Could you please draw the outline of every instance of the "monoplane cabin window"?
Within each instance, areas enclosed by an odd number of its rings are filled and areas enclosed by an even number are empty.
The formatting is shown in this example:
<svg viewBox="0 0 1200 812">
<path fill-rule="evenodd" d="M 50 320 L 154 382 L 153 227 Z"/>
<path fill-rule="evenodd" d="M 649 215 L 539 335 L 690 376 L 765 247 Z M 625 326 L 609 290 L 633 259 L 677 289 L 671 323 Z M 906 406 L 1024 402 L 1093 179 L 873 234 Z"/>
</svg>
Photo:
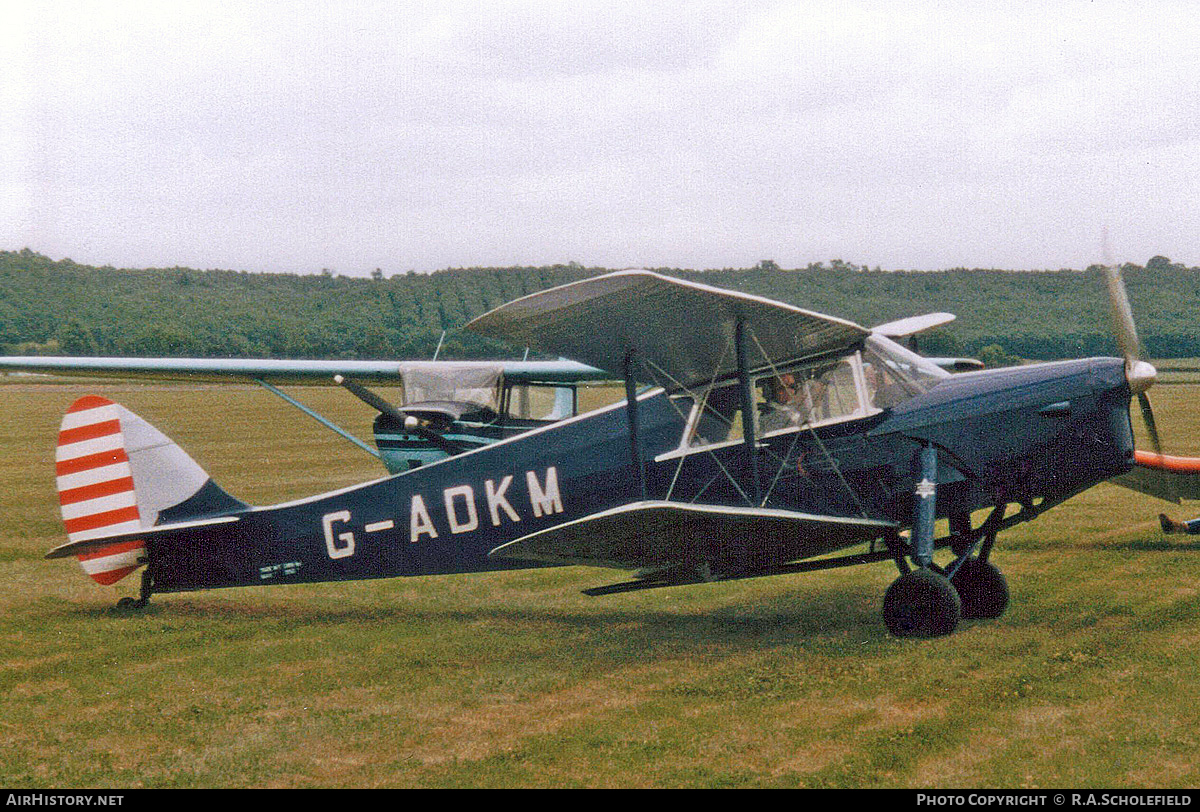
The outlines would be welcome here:
<svg viewBox="0 0 1200 812">
<path fill-rule="evenodd" d="M 555 421 L 573 416 L 577 412 L 576 387 L 569 385 L 548 385 L 522 383 L 507 384 L 504 397 L 505 405 L 505 415 L 510 418 L 522 420 Z"/>
<path fill-rule="evenodd" d="M 503 374 L 503 366 L 496 364 L 469 364 L 465 363 L 439 364 L 431 362 L 408 362 L 398 365 L 403 387 L 403 406 L 425 403 L 454 403 L 471 405 L 494 414 L 499 411 Z"/>
</svg>

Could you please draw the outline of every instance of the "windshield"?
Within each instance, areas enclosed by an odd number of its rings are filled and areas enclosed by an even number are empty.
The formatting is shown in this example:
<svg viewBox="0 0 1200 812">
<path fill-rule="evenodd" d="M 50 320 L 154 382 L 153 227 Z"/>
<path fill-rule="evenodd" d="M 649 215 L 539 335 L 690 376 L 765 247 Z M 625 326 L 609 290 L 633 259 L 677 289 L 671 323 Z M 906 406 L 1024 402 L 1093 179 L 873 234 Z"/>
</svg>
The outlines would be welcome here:
<svg viewBox="0 0 1200 812">
<path fill-rule="evenodd" d="M 891 340 L 878 335 L 872 335 L 866 339 L 862 355 L 864 375 L 871 404 L 877 408 L 890 408 L 914 396 L 928 391 L 951 374 L 935 364 Z"/>
<path fill-rule="evenodd" d="M 451 365 L 413 362 L 401 364 L 399 369 L 403 385 L 403 405 L 409 405 L 417 403 L 440 402 L 467 403 L 499 412 L 499 398 L 503 367 L 495 364 L 457 364 Z"/>
</svg>

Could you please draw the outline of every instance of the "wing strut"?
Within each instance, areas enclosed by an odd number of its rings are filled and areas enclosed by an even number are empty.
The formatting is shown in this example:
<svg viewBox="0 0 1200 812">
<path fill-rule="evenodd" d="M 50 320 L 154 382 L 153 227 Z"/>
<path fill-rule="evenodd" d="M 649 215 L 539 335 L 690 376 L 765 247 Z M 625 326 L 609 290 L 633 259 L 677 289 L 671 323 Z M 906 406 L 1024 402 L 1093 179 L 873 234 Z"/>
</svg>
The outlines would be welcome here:
<svg viewBox="0 0 1200 812">
<path fill-rule="evenodd" d="M 755 504 L 761 504 L 761 485 L 759 473 L 756 431 L 756 410 L 748 360 L 748 350 L 747 327 L 744 319 L 738 319 L 735 330 L 735 345 L 737 370 L 742 403 L 743 431 L 746 451 L 748 458 L 752 490 Z"/>
<path fill-rule="evenodd" d="M 316 420 L 326 427 L 353 443 L 368 453 L 377 458 L 381 456 L 379 452 L 361 440 L 293 398 L 274 386 L 261 379 L 254 379 L 257 383 L 267 390 Z"/>
<path fill-rule="evenodd" d="M 640 496 L 644 502 L 647 498 L 647 485 L 640 441 L 636 382 L 634 378 L 634 353 L 631 349 L 625 356 L 623 366 L 624 384 L 627 401 L 627 415 L 630 431 L 630 447 L 632 464 L 636 473 Z"/>
</svg>

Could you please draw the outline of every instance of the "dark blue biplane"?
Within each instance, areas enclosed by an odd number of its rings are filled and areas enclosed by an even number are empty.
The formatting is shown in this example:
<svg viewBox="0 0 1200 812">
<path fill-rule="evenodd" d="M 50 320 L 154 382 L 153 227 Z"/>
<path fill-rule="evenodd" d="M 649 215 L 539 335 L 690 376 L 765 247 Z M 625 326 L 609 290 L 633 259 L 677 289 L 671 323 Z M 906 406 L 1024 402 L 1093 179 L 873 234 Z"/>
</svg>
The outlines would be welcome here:
<svg viewBox="0 0 1200 812">
<path fill-rule="evenodd" d="M 375 439 L 391 475 L 364 484 L 275 506 L 253 507 L 220 489 L 186 453 L 139 417 L 102 396 L 82 397 L 63 418 L 56 459 L 58 488 L 69 540 L 47 556 L 79 558 L 96 580 L 109 584 L 143 566 L 140 606 L 154 593 L 255 585 L 490 571 L 534 566 L 579 565 L 626 570 L 628 580 L 587 590 L 591 595 L 891 561 L 900 573 L 882 600 L 885 625 L 899 637 L 930 637 L 950 633 L 962 618 L 998 617 L 1008 604 L 1008 586 L 990 558 L 999 533 L 1136 466 L 1129 400 L 1137 395 L 1158 444 L 1145 392 L 1155 380 L 1155 369 L 1140 359 L 1120 280 L 1113 275 L 1111 290 L 1125 358 L 1093 358 L 953 375 L 894 340 L 905 328 L 872 329 L 767 299 L 636 270 L 591 278 L 518 299 L 470 322 L 468 329 L 543 353 L 579 361 L 522 373 L 517 365 L 443 382 L 490 395 L 416 397 L 394 407 L 363 386 L 383 375 L 373 362 L 160 362 L 157 370 L 123 359 L 94 362 L 3 359 L 0 367 L 165 375 L 164 363 L 179 363 L 178 374 L 303 380 L 332 376 L 379 410 Z M 624 402 L 576 416 L 572 385 L 599 375 L 624 380 Z M 506 387 L 524 375 L 547 386 L 536 410 L 514 406 L 524 396 Z"/>
</svg>

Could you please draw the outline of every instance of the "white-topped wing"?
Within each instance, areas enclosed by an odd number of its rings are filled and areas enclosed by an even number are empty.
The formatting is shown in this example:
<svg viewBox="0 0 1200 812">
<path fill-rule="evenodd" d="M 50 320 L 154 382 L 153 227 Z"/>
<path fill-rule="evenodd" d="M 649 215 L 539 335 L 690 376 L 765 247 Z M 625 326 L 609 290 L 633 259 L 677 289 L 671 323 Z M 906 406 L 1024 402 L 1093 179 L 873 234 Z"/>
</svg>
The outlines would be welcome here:
<svg viewBox="0 0 1200 812">
<path fill-rule="evenodd" d="M 478 362 L 450 361 L 402 362 L 383 360 L 326 360 L 214 358 L 179 358 L 0 356 L 0 372 L 22 372 L 91 377 L 105 377 L 125 379 L 185 380 L 192 382 L 216 382 L 261 380 L 276 384 L 334 385 L 334 375 L 340 375 L 364 382 L 379 384 L 400 384 L 404 370 L 435 369 L 447 375 L 474 371 L 480 366 Z M 509 381 L 567 382 L 602 378 L 601 371 L 568 361 L 505 361 L 496 363 Z"/>
<path fill-rule="evenodd" d="M 749 342 L 748 364 L 754 371 L 801 359 L 850 349 L 861 343 L 870 331 L 852 322 L 808 311 L 765 298 L 681 280 L 646 271 L 621 271 L 576 282 L 523 297 L 493 310 L 467 324 L 467 329 L 542 352 L 558 354 L 620 375 L 626 356 L 632 352 L 639 366 L 634 375 L 641 381 L 661 383 L 669 388 L 687 387 L 736 374 L 737 363 L 732 341 L 739 321 L 747 325 Z"/>
<path fill-rule="evenodd" d="M 873 332 L 893 338 L 902 338 L 943 325 L 955 320 L 955 315 L 942 312 L 932 313 L 909 317 L 878 325 L 872 328 Z"/>
</svg>

